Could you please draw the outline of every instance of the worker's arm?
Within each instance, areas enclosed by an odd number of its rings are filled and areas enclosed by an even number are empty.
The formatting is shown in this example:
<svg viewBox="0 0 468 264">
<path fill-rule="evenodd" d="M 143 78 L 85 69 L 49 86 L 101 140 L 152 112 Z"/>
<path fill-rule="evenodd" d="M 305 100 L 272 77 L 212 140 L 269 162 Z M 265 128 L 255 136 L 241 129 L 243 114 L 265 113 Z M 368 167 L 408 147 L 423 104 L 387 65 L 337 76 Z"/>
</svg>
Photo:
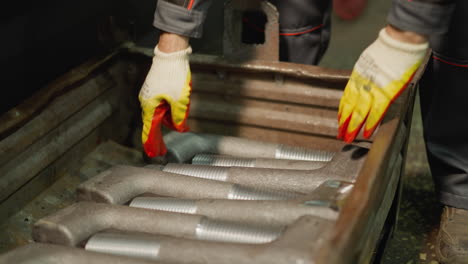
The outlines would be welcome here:
<svg viewBox="0 0 468 264">
<path fill-rule="evenodd" d="M 353 141 L 363 128 L 363 134 L 364 138 L 370 138 L 382 120 L 391 103 L 398 97 L 407 86 L 420 66 L 429 46 L 429 38 L 431 34 L 441 34 L 447 31 L 454 6 L 454 0 L 394 0 L 388 18 L 389 25 L 381 30 L 376 40 L 364 50 L 355 65 L 340 102 L 338 117 L 339 128 L 337 137 L 349 143 Z"/>
<path fill-rule="evenodd" d="M 191 73 L 189 63 L 189 56 L 192 51 L 188 41 L 190 37 L 201 38 L 203 25 L 210 2 L 205 0 L 159 0 L 155 15 L 154 26 L 161 30 L 159 41 L 154 50 L 154 55 L 152 65 L 147 75 L 139 94 L 139 99 L 141 104 L 143 125 L 142 132 L 142 141 L 145 152 L 149 157 L 164 155 L 167 151 L 163 140 L 161 125 L 180 132 L 184 132 L 188 130 L 186 123 L 190 105 L 191 83 Z"/>
<path fill-rule="evenodd" d="M 159 0 L 157 4 L 153 25 L 157 28 L 165 32 L 169 32 L 192 38 L 200 38 L 203 33 L 203 24 L 205 20 L 208 9 L 211 4 L 211 0 Z"/>
<path fill-rule="evenodd" d="M 387 17 L 387 22 L 395 27 L 405 31 L 409 31 L 418 33 L 424 35 L 441 34 L 447 31 L 451 21 L 450 17 L 451 17 L 454 11 L 456 0 L 393 0 L 393 3 Z"/>
</svg>

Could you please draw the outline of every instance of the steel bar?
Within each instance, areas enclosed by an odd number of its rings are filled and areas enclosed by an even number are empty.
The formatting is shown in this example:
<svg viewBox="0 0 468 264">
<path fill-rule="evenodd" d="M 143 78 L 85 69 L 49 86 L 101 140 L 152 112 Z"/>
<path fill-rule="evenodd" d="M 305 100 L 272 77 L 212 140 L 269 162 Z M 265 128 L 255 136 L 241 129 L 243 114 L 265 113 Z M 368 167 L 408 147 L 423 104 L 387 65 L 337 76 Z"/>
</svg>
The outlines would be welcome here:
<svg viewBox="0 0 468 264">
<path fill-rule="evenodd" d="M 99 75 L 88 81 L 76 89 L 72 90 L 68 93 L 58 97 L 54 100 L 41 112 L 27 123 L 10 135 L 0 141 L 0 165 L 4 164 L 22 152 L 31 145 L 50 132 L 77 112 L 111 87 L 115 85 L 115 81 L 111 80 L 108 76 Z M 66 108 L 62 107 L 67 104 Z M 20 115 L 19 111 L 17 114 Z"/>
<path fill-rule="evenodd" d="M 209 241 L 199 241 L 156 235 L 151 235 L 139 233 L 111 233 L 111 235 L 104 233 L 97 234 L 90 239 L 107 237 L 107 241 L 99 245 L 99 251 L 108 253 L 113 252 L 118 252 L 118 254 L 127 254 L 144 256 L 150 254 L 147 252 L 136 252 L 133 250 L 135 241 L 142 243 L 150 241 L 159 245 L 157 255 L 153 256 L 158 260 L 173 263 L 205 263 L 209 264 L 214 263 L 218 264 L 245 263 L 265 263 L 272 264 L 297 263 L 312 264 L 314 255 L 323 243 L 332 227 L 332 222 L 320 218 L 309 216 L 303 216 L 294 223 L 286 228 L 283 234 L 277 239 L 269 243 L 261 244 L 217 243 Z"/>
<path fill-rule="evenodd" d="M 238 72 L 260 74 L 281 74 L 292 78 L 309 82 L 323 83 L 324 82 L 328 84 L 327 87 L 341 89 L 345 86 L 352 71 L 348 70 L 323 68 L 311 65 L 283 62 L 254 61 L 242 62 L 238 62 L 224 59 L 215 55 L 195 54 L 190 57 L 190 62 L 194 70 L 199 70 L 206 69 L 211 70 L 215 69 L 220 70 L 228 70 Z M 121 48 L 126 50 L 130 53 L 142 55 L 151 59 L 154 55 L 154 50 L 150 48 L 139 46 L 132 42 L 126 42 L 122 44 Z"/>
<path fill-rule="evenodd" d="M 199 165 L 219 166 L 226 167 L 241 167 L 258 168 L 281 169 L 311 170 L 317 169 L 325 166 L 328 162 L 320 161 L 307 161 L 279 159 L 252 158 L 248 158 L 223 155 L 203 154 L 197 154 L 192 160 L 192 164 Z"/>
<path fill-rule="evenodd" d="M 90 264 L 102 264 L 106 263 L 121 264 L 163 264 L 159 262 L 142 259 L 138 259 L 124 256 L 117 256 L 109 254 L 104 254 L 96 252 L 87 251 L 79 248 L 69 247 L 60 245 L 37 243 L 31 243 L 19 247 L 0 255 L 0 264 L 61 264 L 84 264 L 82 263 Z"/>
<path fill-rule="evenodd" d="M 47 136 L 38 141 L 33 147 L 35 151 L 23 153 L 11 160 L 4 166 L 0 168 L 1 175 L 0 188 L 0 202 L 6 199 L 23 185 L 32 179 L 38 173 L 66 152 L 87 135 L 100 125 L 112 114 L 113 110 L 110 102 L 94 102 L 83 109 L 61 125 Z"/>
<path fill-rule="evenodd" d="M 101 231 L 111 229 L 136 232 L 143 232 L 155 234 L 169 235 L 193 239 L 243 243 L 266 243 L 275 239 L 281 234 L 283 227 L 273 226 L 264 226 L 242 223 L 209 219 L 203 216 L 142 209 L 119 205 L 85 202 L 78 202 L 55 213 L 39 220 L 33 225 L 32 237 L 36 242 L 51 243 L 72 246 L 77 246 L 92 235 Z"/>
<path fill-rule="evenodd" d="M 202 132 L 233 137 L 239 137 L 251 140 L 258 141 L 268 142 L 303 148 L 307 149 L 327 151 L 333 153 L 341 150 L 345 146 L 344 142 L 332 137 L 325 137 L 318 135 L 291 131 L 270 129 L 270 128 L 251 125 L 240 125 L 233 123 L 228 123 L 203 119 L 193 119 L 189 116 L 187 123 L 191 129 L 191 131 Z M 189 148 L 187 151 L 191 151 Z M 237 153 L 235 156 L 239 156 Z"/>
<path fill-rule="evenodd" d="M 199 71 L 193 77 L 192 81 L 195 92 L 218 94 L 228 97 L 246 97 L 264 100 L 282 101 L 289 104 L 293 103 L 298 104 L 315 105 L 319 105 L 323 107 L 335 108 L 339 105 L 340 99 L 343 93 L 343 89 L 330 89 L 330 83 L 320 82 L 303 82 L 278 73 L 274 74 L 262 73 L 255 74 L 254 76 L 246 73 L 235 72 L 231 72 L 224 70 L 218 70 L 214 71 Z M 222 85 L 219 84 L 222 80 Z"/>
<path fill-rule="evenodd" d="M 137 237 L 133 236 L 127 236 L 117 233 L 99 233 L 94 235 L 86 242 L 85 249 L 89 251 L 98 252 L 109 254 L 147 259 L 153 260 L 157 260 L 159 252 L 160 243 L 154 239 L 150 239 L 145 236 L 141 236 Z"/>
<path fill-rule="evenodd" d="M 298 160 L 319 161 L 330 161 L 334 154 L 333 152 L 296 147 L 266 142 L 251 140 L 244 138 L 223 136 L 211 134 L 195 133 L 186 132 L 188 133 L 169 132 L 164 137 L 168 150 L 168 158 L 169 162 L 180 163 L 184 163 L 190 161 L 196 155 L 202 153 L 206 153 L 237 156 L 241 156 L 247 158 L 260 158 Z"/>
<path fill-rule="evenodd" d="M 247 125 L 263 127 L 271 129 L 291 131 L 325 136 L 328 137 L 336 137 L 336 132 L 338 128 L 338 124 L 336 121 L 336 110 L 325 109 L 323 108 L 299 105 L 286 105 L 282 102 L 275 102 L 263 101 L 245 98 L 239 98 L 227 100 L 220 96 L 200 94 L 192 94 L 191 99 L 191 107 L 190 114 L 191 118 L 210 120 L 228 123 L 233 123 L 240 126 Z"/>
<path fill-rule="evenodd" d="M 0 115 L 0 137 L 1 139 L 15 131 L 34 117 L 34 114 L 38 112 L 52 100 L 59 96 L 71 86 L 83 81 L 98 69 L 116 57 L 118 52 L 112 52 L 112 53 L 103 58 L 98 58 L 89 60 L 80 66 L 66 73 L 47 85 L 47 87 L 38 91 L 38 92 L 4 114 Z"/>
<path fill-rule="evenodd" d="M 260 188 L 282 191 L 292 191 L 302 193 L 308 193 L 312 191 L 322 183 L 328 180 L 343 180 L 353 182 L 356 178 L 365 160 L 368 149 L 358 146 L 350 145 L 340 152 L 336 153 L 332 160 L 325 166 L 319 169 L 311 170 L 277 169 L 253 168 L 229 167 L 221 167 L 201 165 L 177 164 L 168 164 L 162 169 L 164 171 L 196 177 L 228 182 L 256 188 Z"/>
<path fill-rule="evenodd" d="M 163 196 L 195 199 L 202 198 L 225 199 L 254 200 L 285 200 L 294 198 L 300 195 L 299 193 L 274 191 L 243 186 L 231 183 L 217 181 L 198 178 L 166 172 L 145 168 L 126 166 L 115 166 L 82 183 L 77 189 L 78 200 L 89 200 L 99 202 L 104 202 L 114 204 L 125 204 L 133 198 L 146 194 L 150 194 L 154 196 Z"/>
<path fill-rule="evenodd" d="M 261 225 L 276 226 L 287 225 L 304 215 L 313 215 L 332 220 L 336 219 L 338 215 L 338 208 L 345 198 L 343 192 L 349 192 L 348 188 L 349 184 L 343 183 L 328 182 L 317 188 L 314 194 L 310 194 L 299 200 L 281 201 L 252 201 L 200 199 L 199 200 L 174 198 L 144 197 L 137 197 L 132 200 L 129 206 L 163 211 L 202 215 L 217 220 L 242 222 Z"/>
</svg>

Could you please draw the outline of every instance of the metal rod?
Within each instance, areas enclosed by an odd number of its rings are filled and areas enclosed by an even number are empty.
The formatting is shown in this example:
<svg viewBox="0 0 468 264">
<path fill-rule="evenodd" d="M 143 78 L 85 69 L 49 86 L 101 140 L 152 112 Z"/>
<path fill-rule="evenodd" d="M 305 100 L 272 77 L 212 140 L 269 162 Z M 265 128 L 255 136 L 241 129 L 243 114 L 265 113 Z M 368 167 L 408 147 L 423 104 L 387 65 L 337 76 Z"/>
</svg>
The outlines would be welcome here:
<svg viewBox="0 0 468 264">
<path fill-rule="evenodd" d="M 42 138 L 39 142 L 34 145 L 35 151 L 31 152 L 26 152 L 16 157 L 0 168 L 2 179 L 0 182 L 0 201 L 4 201 L 10 195 L 19 189 L 23 185 L 32 179 L 38 173 L 49 165 L 53 161 L 62 155 L 94 129 L 100 125 L 107 118 L 112 114 L 113 110 L 110 102 L 95 102 L 83 109 L 62 125 L 53 132 L 49 132 L 50 136 Z M 18 166 L 19 162 L 23 165 Z"/>
<path fill-rule="evenodd" d="M 196 200 L 190 199 L 171 198 L 159 197 L 136 197 L 130 202 L 129 207 L 134 207 L 172 212 L 180 213 L 193 214 L 197 214 L 197 205 Z"/>
<path fill-rule="evenodd" d="M 39 243 L 31 243 L 18 247 L 0 255 L 0 264 L 35 264 L 39 263 L 56 264 L 80 264 L 84 263 L 91 264 L 113 263 L 117 264 L 156 264 L 161 262 L 158 262 L 141 259 L 137 259 L 125 256 L 118 256 L 110 254 L 104 254 L 96 252 L 87 251 L 79 248 L 70 247 L 59 245 Z"/>
<path fill-rule="evenodd" d="M 125 233 L 121 235 L 120 241 L 110 243 L 110 245 L 121 244 L 127 245 L 129 241 L 133 241 L 140 240 L 140 243 L 148 241 L 159 245 L 157 260 L 169 263 L 205 263 L 209 264 L 214 263 L 218 264 L 245 263 L 277 264 L 284 263 L 296 263 L 313 264 L 313 257 L 317 252 L 333 226 L 333 222 L 316 217 L 308 216 L 303 216 L 285 229 L 281 236 L 268 243 L 254 244 L 209 241 L 178 238 L 159 235 L 153 235 L 145 233 Z M 135 251 L 130 254 L 135 255 L 141 252 Z M 128 248 L 133 249 L 135 245 L 132 245 Z"/>
<path fill-rule="evenodd" d="M 318 188 L 314 193 L 306 196 L 300 200 L 278 201 L 243 201 L 239 200 L 203 199 L 198 200 L 160 197 L 136 197 L 131 201 L 129 206 L 133 207 L 164 211 L 181 213 L 202 215 L 212 219 L 228 221 L 232 221 L 262 225 L 276 226 L 287 225 L 304 215 L 313 215 L 332 220 L 338 216 L 338 204 L 342 204 L 346 197 L 343 193 L 344 188 L 352 187 L 352 185 L 344 184 L 337 188 L 328 185 L 327 183 Z"/>
<path fill-rule="evenodd" d="M 79 245 L 92 235 L 105 230 L 113 229 L 128 232 L 142 232 L 188 238 L 192 239 L 213 240 L 226 242 L 249 243 L 263 243 L 271 241 L 279 236 L 283 227 L 275 226 L 256 225 L 249 223 L 243 223 L 210 219 L 203 216 L 142 209 L 125 206 L 98 203 L 78 202 L 55 213 L 39 220 L 34 224 L 32 235 L 35 242 L 52 243 L 73 246 Z M 106 242 L 104 238 L 95 242 L 97 244 Z M 156 245 L 148 245 L 152 250 L 157 249 Z M 114 247 L 119 247 L 118 243 Z"/>
<path fill-rule="evenodd" d="M 224 242 L 257 244 L 268 243 L 278 238 L 283 228 L 263 226 L 256 226 L 233 222 L 210 220 L 206 218 L 202 218 L 196 229 L 196 238 L 202 240 L 217 241 Z"/>
<path fill-rule="evenodd" d="M 137 238 L 116 233 L 98 233 L 90 238 L 86 244 L 85 247 L 86 250 L 91 251 L 117 255 L 124 256 L 141 258 L 153 260 L 157 260 L 159 252 L 160 244 L 153 239 L 149 239 L 144 237 Z"/>
<path fill-rule="evenodd" d="M 221 136 L 212 134 L 197 134 L 188 132 L 184 133 L 180 133 L 171 131 L 164 136 L 165 141 L 168 149 L 168 158 L 169 162 L 178 163 L 184 163 L 189 161 L 196 155 L 202 153 L 207 153 L 224 155 L 241 156 L 247 158 L 258 158 L 281 159 L 319 161 L 330 161 L 334 154 L 333 152 L 296 147 L 273 143 L 257 141 L 244 138 L 236 137 Z"/>
<path fill-rule="evenodd" d="M 288 169 L 276 169 L 240 167 L 225 167 L 202 165 L 178 164 L 170 163 L 163 167 L 163 171 L 195 177 L 227 182 L 234 183 L 255 188 L 261 188 L 280 191 L 298 192 L 306 194 L 311 192 L 324 182 L 328 180 L 341 180 L 351 182 L 355 180 L 362 165 L 365 160 L 367 149 L 350 145 L 347 149 L 337 153 L 327 165 L 318 169 L 310 170 Z M 293 160 L 292 164 L 297 162 Z"/>
<path fill-rule="evenodd" d="M 283 169 L 310 170 L 318 169 L 326 165 L 328 162 L 318 161 L 311 161 L 276 159 L 254 158 L 247 158 L 231 156 L 222 155 L 202 154 L 197 154 L 192 160 L 192 164 L 199 165 L 219 166 L 226 167 L 241 167 L 260 168 Z"/>
<path fill-rule="evenodd" d="M 319 150 L 311 150 L 309 149 L 290 146 L 280 144 L 276 149 L 275 158 L 278 159 L 296 160 L 324 162 L 331 161 L 335 153 L 327 151 Z"/>
<path fill-rule="evenodd" d="M 298 197 L 301 193 L 282 191 L 275 191 L 244 186 L 231 183 L 217 181 L 198 178 L 171 173 L 152 169 L 127 166 L 114 166 L 81 184 L 77 189 L 78 196 L 78 200 L 84 200 L 117 204 L 124 204 L 136 197 L 145 194 L 150 194 L 158 196 L 174 197 L 196 199 L 202 198 L 225 199 L 260 200 L 284 200 Z"/>
</svg>

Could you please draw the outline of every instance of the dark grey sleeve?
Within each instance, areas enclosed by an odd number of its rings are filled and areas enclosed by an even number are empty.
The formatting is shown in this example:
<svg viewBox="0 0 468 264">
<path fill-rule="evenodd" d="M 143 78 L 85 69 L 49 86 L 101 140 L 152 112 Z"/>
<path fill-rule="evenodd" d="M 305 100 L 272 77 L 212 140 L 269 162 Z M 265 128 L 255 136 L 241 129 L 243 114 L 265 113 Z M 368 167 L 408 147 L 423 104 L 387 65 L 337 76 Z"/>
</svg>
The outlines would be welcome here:
<svg viewBox="0 0 468 264">
<path fill-rule="evenodd" d="M 211 3 L 211 0 L 159 0 L 157 4 L 153 25 L 160 30 L 185 36 L 195 38 L 200 38 L 203 33 L 203 24 L 205 20 L 207 12 Z"/>
<path fill-rule="evenodd" d="M 455 0 L 393 0 L 393 4 L 391 8 L 387 19 L 388 23 L 402 30 L 411 31 L 424 35 L 441 34 L 447 31 L 451 21 L 451 17 L 455 8 Z"/>
</svg>

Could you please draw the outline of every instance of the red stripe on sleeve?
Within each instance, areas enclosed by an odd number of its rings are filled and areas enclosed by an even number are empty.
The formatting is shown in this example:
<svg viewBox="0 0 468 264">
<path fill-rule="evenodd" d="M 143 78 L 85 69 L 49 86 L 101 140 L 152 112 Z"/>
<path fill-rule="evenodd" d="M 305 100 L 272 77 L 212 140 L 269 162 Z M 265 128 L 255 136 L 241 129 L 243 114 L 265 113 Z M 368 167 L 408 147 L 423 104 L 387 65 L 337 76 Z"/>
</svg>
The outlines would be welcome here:
<svg viewBox="0 0 468 264">
<path fill-rule="evenodd" d="M 280 35 L 285 36 L 293 36 L 300 35 L 314 31 L 324 26 L 322 23 L 321 25 L 314 27 L 308 30 L 302 32 L 292 33 L 280 33 Z"/>
<path fill-rule="evenodd" d="M 191 10 L 193 6 L 195 0 L 190 0 L 190 1 L 187 7 L 188 10 Z"/>
<path fill-rule="evenodd" d="M 459 64 L 447 61 L 435 56 L 433 56 L 434 59 L 442 62 L 446 64 L 447 64 L 458 67 L 464 67 L 464 68 L 468 67 L 468 65 Z"/>
</svg>

